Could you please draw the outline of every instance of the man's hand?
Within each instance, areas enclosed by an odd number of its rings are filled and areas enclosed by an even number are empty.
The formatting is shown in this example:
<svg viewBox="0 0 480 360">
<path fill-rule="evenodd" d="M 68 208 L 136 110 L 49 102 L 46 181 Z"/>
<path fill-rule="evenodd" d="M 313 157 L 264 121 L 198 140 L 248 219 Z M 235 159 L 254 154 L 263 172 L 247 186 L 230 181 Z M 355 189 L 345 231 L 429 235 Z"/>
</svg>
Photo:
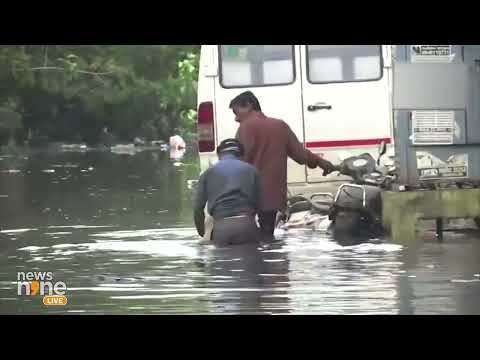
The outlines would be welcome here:
<svg viewBox="0 0 480 360">
<path fill-rule="evenodd" d="M 204 210 L 200 208 L 194 211 L 194 220 L 197 231 L 200 237 L 203 237 L 205 233 L 205 219 Z"/>
<path fill-rule="evenodd" d="M 336 170 L 336 167 L 330 162 L 324 159 L 320 158 L 319 157 L 318 166 L 319 167 L 323 169 L 323 176 L 326 176 Z"/>
</svg>

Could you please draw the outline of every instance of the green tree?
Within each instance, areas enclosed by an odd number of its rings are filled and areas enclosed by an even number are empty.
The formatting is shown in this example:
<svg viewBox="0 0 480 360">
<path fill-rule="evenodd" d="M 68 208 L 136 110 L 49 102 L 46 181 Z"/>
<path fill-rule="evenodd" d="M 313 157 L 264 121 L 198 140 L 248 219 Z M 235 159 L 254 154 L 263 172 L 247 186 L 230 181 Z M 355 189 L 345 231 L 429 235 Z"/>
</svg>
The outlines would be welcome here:
<svg viewBox="0 0 480 360">
<path fill-rule="evenodd" d="M 165 138 L 177 131 L 193 131 L 194 127 L 199 51 L 199 46 L 154 45 L 150 46 L 105 45 L 0 45 L 0 107 L 17 114 L 17 122 L 0 119 L 0 129 L 14 130 L 24 128 L 24 134 L 31 132 L 48 136 L 51 140 L 73 140 L 79 137 L 91 142 L 97 141 L 102 128 L 106 125 L 120 140 L 130 140 L 135 136 L 158 137 Z"/>
</svg>

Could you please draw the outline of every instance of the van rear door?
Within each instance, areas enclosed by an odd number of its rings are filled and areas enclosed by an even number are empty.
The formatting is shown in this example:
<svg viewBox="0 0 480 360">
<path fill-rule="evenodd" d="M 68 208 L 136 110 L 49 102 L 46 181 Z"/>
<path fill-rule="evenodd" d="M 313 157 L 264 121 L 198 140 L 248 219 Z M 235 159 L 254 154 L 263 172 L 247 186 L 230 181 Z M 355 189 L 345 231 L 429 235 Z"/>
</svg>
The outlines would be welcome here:
<svg viewBox="0 0 480 360">
<path fill-rule="evenodd" d="M 302 61 L 305 70 L 302 75 L 303 91 L 303 108 L 306 138 L 305 145 L 312 151 L 322 156 L 336 165 L 341 161 L 341 151 L 349 151 L 352 155 L 367 151 L 372 147 L 376 148 L 381 141 L 391 142 L 391 120 L 388 73 L 384 69 L 382 45 L 309 45 L 301 47 Z M 326 180 L 318 170 L 307 170 L 308 183 Z"/>
<path fill-rule="evenodd" d="M 249 90 L 253 92 L 258 98 L 264 113 L 268 116 L 281 119 L 288 123 L 301 142 L 304 142 L 304 135 L 302 111 L 300 57 L 299 46 L 285 45 L 218 45 L 218 53 L 219 75 L 215 81 L 215 111 L 217 144 L 226 138 L 234 137 L 239 126 L 234 120 L 234 115 L 229 107 L 230 101 L 242 92 Z M 288 170 L 288 183 L 295 183 L 306 182 L 306 173 L 305 166 L 301 166 L 289 159 Z"/>
</svg>

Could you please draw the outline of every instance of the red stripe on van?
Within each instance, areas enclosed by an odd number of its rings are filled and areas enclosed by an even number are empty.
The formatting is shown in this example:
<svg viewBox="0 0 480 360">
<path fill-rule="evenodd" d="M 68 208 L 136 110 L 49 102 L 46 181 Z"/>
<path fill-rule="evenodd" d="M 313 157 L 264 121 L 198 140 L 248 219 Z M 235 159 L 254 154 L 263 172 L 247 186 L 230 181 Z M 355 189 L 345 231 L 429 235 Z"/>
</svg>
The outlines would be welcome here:
<svg viewBox="0 0 480 360">
<path fill-rule="evenodd" d="M 308 142 L 306 144 L 307 148 L 320 148 L 337 147 L 354 146 L 377 145 L 383 141 L 387 144 L 391 143 L 391 138 L 378 138 L 376 139 L 369 139 L 347 140 L 324 141 L 320 141 Z"/>
</svg>

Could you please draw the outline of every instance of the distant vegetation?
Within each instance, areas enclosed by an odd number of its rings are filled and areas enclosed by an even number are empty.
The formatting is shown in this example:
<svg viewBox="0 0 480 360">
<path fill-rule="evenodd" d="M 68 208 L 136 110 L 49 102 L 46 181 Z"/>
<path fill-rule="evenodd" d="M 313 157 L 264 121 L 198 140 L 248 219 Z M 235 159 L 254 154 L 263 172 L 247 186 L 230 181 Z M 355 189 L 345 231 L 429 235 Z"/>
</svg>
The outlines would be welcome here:
<svg viewBox="0 0 480 360">
<path fill-rule="evenodd" d="M 194 131 L 198 66 L 200 46 L 166 45 L 17 45 L 0 45 L 0 144 L 13 143 L 23 144 L 24 140 L 37 141 L 60 141 L 98 143 L 104 127 L 120 141 L 131 141 L 136 136 L 149 140 L 164 139 L 173 134 Z"/>
</svg>

